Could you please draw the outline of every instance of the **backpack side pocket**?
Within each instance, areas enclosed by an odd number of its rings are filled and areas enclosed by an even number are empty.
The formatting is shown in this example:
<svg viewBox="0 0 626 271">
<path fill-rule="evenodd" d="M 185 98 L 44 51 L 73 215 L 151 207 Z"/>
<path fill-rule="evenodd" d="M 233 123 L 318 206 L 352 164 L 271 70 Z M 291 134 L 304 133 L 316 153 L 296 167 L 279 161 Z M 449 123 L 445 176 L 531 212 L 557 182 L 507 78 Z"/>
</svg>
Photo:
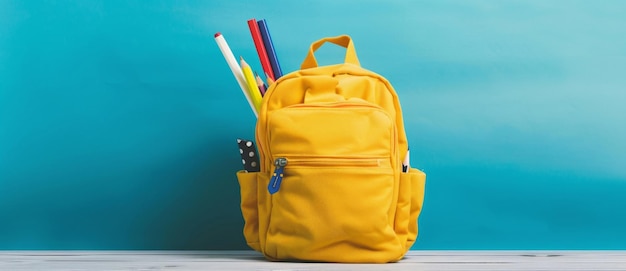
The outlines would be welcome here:
<svg viewBox="0 0 626 271">
<path fill-rule="evenodd" d="M 241 201 L 241 210 L 245 222 L 243 231 L 247 244 L 253 249 L 260 252 L 261 250 L 259 240 L 259 219 L 258 210 L 257 187 L 257 182 L 258 172 L 249 172 L 242 170 L 236 173 L 240 187 Z"/>
<path fill-rule="evenodd" d="M 411 212 L 411 202 L 413 193 L 412 188 L 411 181 L 413 174 L 409 173 L 401 172 L 400 177 L 398 199 L 396 207 L 396 212 L 395 216 L 394 229 L 400 241 L 403 245 L 406 251 L 410 249 L 410 246 L 407 242 L 409 237 L 409 223 Z"/>
<path fill-rule="evenodd" d="M 407 250 L 411 248 L 415 241 L 418 235 L 418 217 L 421 212 L 423 204 L 425 189 L 425 183 L 426 177 L 425 173 L 415 168 L 411 168 L 408 174 L 410 177 L 410 197 L 411 195 L 410 204 L 410 212 L 408 224 Z"/>
</svg>

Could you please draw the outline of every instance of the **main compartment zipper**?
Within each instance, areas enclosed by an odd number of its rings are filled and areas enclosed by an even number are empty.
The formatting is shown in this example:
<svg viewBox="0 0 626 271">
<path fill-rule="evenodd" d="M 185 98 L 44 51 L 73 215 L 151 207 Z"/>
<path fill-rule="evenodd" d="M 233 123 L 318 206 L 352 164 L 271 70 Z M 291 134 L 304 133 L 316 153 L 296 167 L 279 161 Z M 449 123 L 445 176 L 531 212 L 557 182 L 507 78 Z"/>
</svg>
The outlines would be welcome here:
<svg viewBox="0 0 626 271">
<path fill-rule="evenodd" d="M 383 158 L 360 158 L 356 157 L 346 158 L 339 158 L 335 157 L 329 158 L 322 157 L 316 158 L 291 158 L 279 157 L 274 160 L 274 165 L 275 169 L 268 184 L 268 190 L 271 195 L 279 191 L 284 175 L 285 166 L 289 163 L 290 166 L 294 166 L 313 167 L 317 166 L 336 167 L 380 167 L 383 161 L 388 161 Z"/>
</svg>

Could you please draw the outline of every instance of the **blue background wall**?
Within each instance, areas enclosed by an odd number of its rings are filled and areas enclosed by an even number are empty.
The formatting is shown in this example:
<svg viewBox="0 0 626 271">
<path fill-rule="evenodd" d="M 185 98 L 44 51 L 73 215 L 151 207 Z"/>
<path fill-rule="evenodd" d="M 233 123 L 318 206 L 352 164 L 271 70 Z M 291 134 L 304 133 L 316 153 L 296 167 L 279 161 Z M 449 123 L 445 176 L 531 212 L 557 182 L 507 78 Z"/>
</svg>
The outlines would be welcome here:
<svg viewBox="0 0 626 271">
<path fill-rule="evenodd" d="M 297 70 L 312 40 L 347 33 L 353 37 L 362 65 L 389 78 L 402 99 L 413 164 L 428 174 L 425 208 L 420 220 L 420 237 L 413 249 L 626 249 L 626 108 L 626 2 L 622 1 L 296 1 L 22 1 L 0 0 L 0 249 L 244 249 L 238 190 L 234 172 L 240 168 L 235 137 L 252 138 L 255 120 L 214 41 L 213 34 L 222 31 L 237 56 L 243 55 L 257 71 L 261 71 L 245 20 L 267 18 L 284 71 Z M 323 46 L 318 56 L 322 65 L 342 59 L 341 50 Z"/>
</svg>

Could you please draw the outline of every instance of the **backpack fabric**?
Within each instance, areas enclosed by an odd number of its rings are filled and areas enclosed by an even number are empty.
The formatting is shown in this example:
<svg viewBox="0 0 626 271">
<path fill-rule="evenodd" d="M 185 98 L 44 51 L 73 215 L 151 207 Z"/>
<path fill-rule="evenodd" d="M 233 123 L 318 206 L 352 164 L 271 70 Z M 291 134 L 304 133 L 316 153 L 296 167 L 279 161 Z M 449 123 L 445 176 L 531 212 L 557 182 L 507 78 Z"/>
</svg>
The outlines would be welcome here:
<svg viewBox="0 0 626 271">
<path fill-rule="evenodd" d="M 260 172 L 237 171 L 241 192 L 241 208 L 245 223 L 243 232 L 248 245 L 255 250 L 263 253 L 268 260 L 289 261 L 377 263 L 400 261 L 415 241 L 418 233 L 417 220 L 421 210 L 424 196 L 425 173 L 412 167 L 405 171 L 402 164 L 407 154 L 408 146 L 399 102 L 396 92 L 385 78 L 360 66 L 352 40 L 348 35 L 321 39 L 312 44 L 300 70 L 284 75 L 271 85 L 264 96 L 256 127 L 256 138 L 260 159 Z M 327 41 L 346 48 L 345 63 L 319 67 L 313 53 Z"/>
</svg>

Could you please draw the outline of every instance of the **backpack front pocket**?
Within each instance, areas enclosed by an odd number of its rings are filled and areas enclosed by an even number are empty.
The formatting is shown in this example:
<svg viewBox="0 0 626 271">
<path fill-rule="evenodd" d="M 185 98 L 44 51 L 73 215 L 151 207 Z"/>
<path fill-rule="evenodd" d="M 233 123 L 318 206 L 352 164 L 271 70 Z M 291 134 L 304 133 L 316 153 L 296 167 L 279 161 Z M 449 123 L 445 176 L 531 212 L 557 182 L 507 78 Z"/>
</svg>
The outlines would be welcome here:
<svg viewBox="0 0 626 271">
<path fill-rule="evenodd" d="M 276 158 L 285 160 L 281 190 L 271 196 L 271 216 L 267 233 L 266 252 L 275 258 L 317 260 L 335 258 L 339 261 L 376 261 L 375 253 L 367 255 L 367 260 L 356 255 L 345 255 L 345 251 L 363 250 L 387 252 L 401 247 L 390 222 L 388 212 L 391 207 L 394 188 L 394 174 L 388 157 L 281 157 Z M 380 258 L 389 256 L 379 254 Z M 268 186 L 272 186 L 271 179 Z"/>
<path fill-rule="evenodd" d="M 397 138 L 395 123 L 389 115 L 379 107 L 363 102 L 351 101 L 334 103 L 301 104 L 274 111 L 269 116 L 267 131 L 259 138 L 265 159 L 265 171 L 270 177 L 266 190 L 270 199 L 270 216 L 267 229 L 264 253 L 271 259 L 295 259 L 313 261 L 359 262 L 387 262 L 402 258 L 404 245 L 397 237 L 393 229 L 396 202 L 398 193 L 399 165 L 395 150 Z M 368 253 L 349 253 L 357 251 Z"/>
<path fill-rule="evenodd" d="M 299 155 L 348 157 L 357 156 L 386 156 L 395 159 L 397 135 L 395 124 L 387 112 L 377 106 L 364 102 L 351 101 L 347 102 L 312 104 L 300 104 L 288 107 L 272 112 L 269 118 L 267 127 L 257 127 L 257 135 L 260 142 L 259 146 L 264 153 L 266 158 L 270 159 L 278 154 L 292 154 Z"/>
</svg>

